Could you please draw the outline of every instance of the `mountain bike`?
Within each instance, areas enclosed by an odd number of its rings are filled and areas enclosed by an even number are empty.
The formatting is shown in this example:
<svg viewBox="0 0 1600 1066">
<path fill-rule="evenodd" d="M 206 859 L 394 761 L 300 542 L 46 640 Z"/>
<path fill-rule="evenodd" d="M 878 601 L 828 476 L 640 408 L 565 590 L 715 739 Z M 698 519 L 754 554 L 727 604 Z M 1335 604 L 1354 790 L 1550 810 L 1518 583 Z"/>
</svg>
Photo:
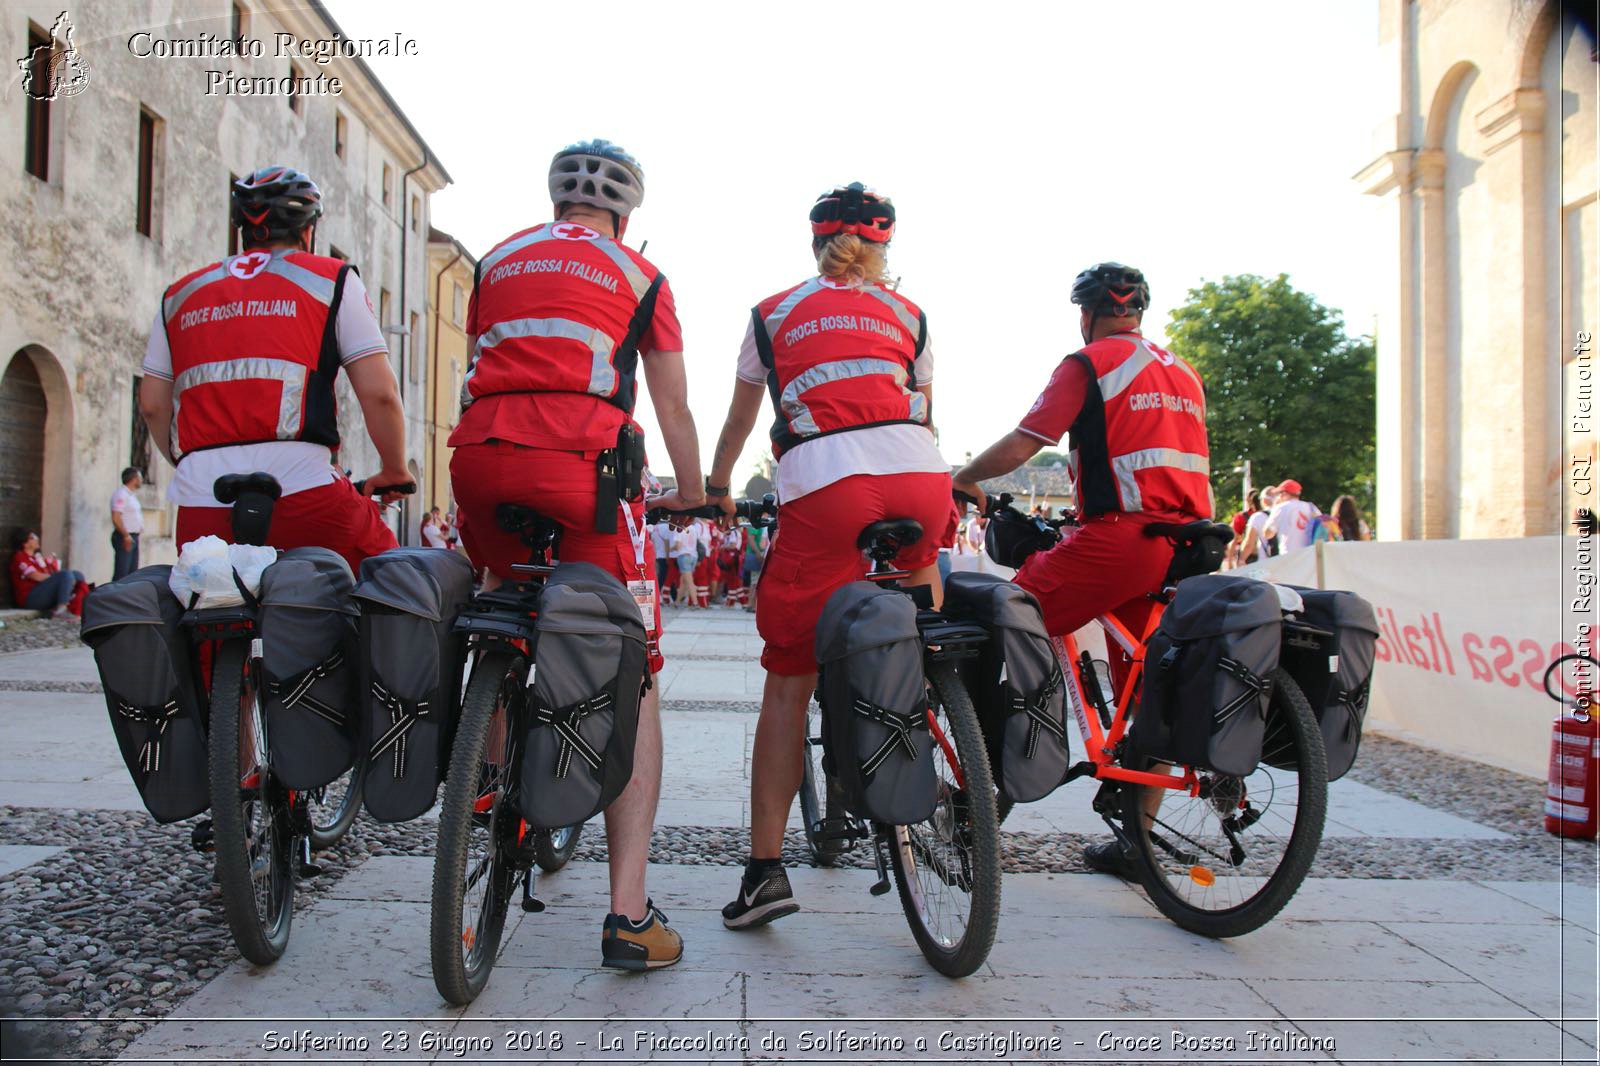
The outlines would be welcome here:
<svg viewBox="0 0 1600 1066">
<path fill-rule="evenodd" d="M 1293 678 L 1282 668 L 1272 671 L 1263 754 L 1256 771 L 1242 778 L 1193 767 L 1155 763 L 1130 749 L 1127 730 L 1137 709 L 1147 643 L 1182 579 L 1217 569 L 1232 528 L 1207 521 L 1147 524 L 1145 535 L 1167 539 L 1175 548 L 1174 561 L 1159 589 L 1148 594 L 1155 607 L 1142 633 L 1135 634 L 1110 612 L 1097 617 L 1109 649 L 1118 649 L 1131 662 L 1119 690 L 1113 692 L 1107 669 L 1079 646 L 1075 633 L 1050 638 L 1064 678 L 1066 697 L 1084 744 L 1086 757 L 1072 766 L 1065 781 L 1087 776 L 1102 782 L 1092 805 L 1139 869 L 1142 885 L 1156 908 L 1182 928 L 1209 937 L 1234 937 L 1256 930 L 1278 914 L 1303 883 L 1320 845 L 1326 812 L 1327 772 L 1321 733 L 1313 710 Z M 1011 497 L 1002 493 L 985 512 L 992 521 L 1027 522 L 1036 532 L 1057 531 L 1072 520 L 1027 519 L 1010 507 Z M 1286 619 L 1286 639 L 1317 639 L 1329 634 Z M 1049 546 L 1047 532 L 1033 542 L 1040 550 Z M 1002 796 L 1002 818 L 1012 807 Z"/>
</svg>

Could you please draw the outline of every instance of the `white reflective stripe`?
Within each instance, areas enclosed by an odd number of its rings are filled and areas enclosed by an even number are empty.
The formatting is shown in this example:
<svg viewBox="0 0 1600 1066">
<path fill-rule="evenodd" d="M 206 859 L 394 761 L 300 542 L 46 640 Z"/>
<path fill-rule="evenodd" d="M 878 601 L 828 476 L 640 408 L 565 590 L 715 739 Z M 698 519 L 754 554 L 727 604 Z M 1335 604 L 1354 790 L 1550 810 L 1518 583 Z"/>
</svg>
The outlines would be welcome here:
<svg viewBox="0 0 1600 1066">
<path fill-rule="evenodd" d="M 479 273 L 485 275 L 505 258 L 531 245 L 542 241 L 555 239 L 550 234 L 550 224 L 545 224 L 493 250 L 484 257 L 480 264 Z"/>
<path fill-rule="evenodd" d="M 801 301 L 823 288 L 823 280 L 819 277 L 814 278 L 795 289 L 763 320 L 769 339 L 776 337 L 787 317 Z"/>
<path fill-rule="evenodd" d="M 165 300 L 163 310 L 165 321 L 170 322 L 186 300 L 202 287 L 220 280 L 227 276 L 226 264 L 220 264 L 210 270 L 194 278 L 180 290 Z"/>
<path fill-rule="evenodd" d="M 591 375 L 587 392 L 608 397 L 616 388 L 616 373 L 611 361 L 613 342 L 602 330 L 569 319 L 553 318 L 523 318 L 496 323 L 477 337 L 473 352 L 469 380 L 475 372 L 478 361 L 484 351 L 510 339 L 537 337 L 573 340 L 587 345 L 592 352 Z"/>
<path fill-rule="evenodd" d="M 282 384 L 276 437 L 281 440 L 294 440 L 302 427 L 305 385 L 311 369 L 304 364 L 292 361 L 257 357 L 249 357 L 199 364 L 180 373 L 174 378 L 173 395 L 173 426 L 179 425 L 177 415 L 182 394 L 186 389 L 200 385 L 246 381 L 276 381 Z"/>
<path fill-rule="evenodd" d="M 1135 378 L 1156 360 L 1156 356 L 1141 338 L 1133 338 L 1135 346 L 1134 351 L 1118 366 L 1104 375 L 1098 378 L 1097 382 L 1103 401 L 1107 403 L 1131 385 Z"/>
<path fill-rule="evenodd" d="M 1123 511 L 1142 511 L 1142 496 L 1135 477 L 1135 471 L 1159 468 L 1170 468 L 1209 477 L 1209 458 L 1204 455 L 1183 452 L 1169 448 L 1150 448 L 1113 457 L 1111 465 L 1119 487 Z"/>
<path fill-rule="evenodd" d="M 606 255 L 616 264 L 623 274 L 635 296 L 636 300 L 642 300 L 650 285 L 650 281 L 622 247 L 612 240 L 601 238 L 590 242 L 592 246 Z"/>
<path fill-rule="evenodd" d="M 780 407 L 789 421 L 792 432 L 802 436 L 820 433 L 808 407 L 800 397 L 814 387 L 830 382 L 876 375 L 890 375 L 903 391 L 909 376 L 903 364 L 887 360 L 869 359 L 852 359 L 820 364 L 801 373 L 785 387 L 780 398 Z"/>
<path fill-rule="evenodd" d="M 909 417 L 915 421 L 926 424 L 927 419 L 927 397 L 919 391 L 911 390 L 909 397 Z"/>
<path fill-rule="evenodd" d="M 920 321 L 898 300 L 887 292 L 874 285 L 866 287 L 864 291 L 889 307 L 895 314 L 910 336 L 914 346 L 920 339 Z"/>
<path fill-rule="evenodd" d="M 335 279 L 322 276 L 306 268 L 290 262 L 281 255 L 275 255 L 260 273 L 269 273 L 283 278 L 303 290 L 310 296 L 325 306 L 331 306 L 335 288 Z"/>
</svg>

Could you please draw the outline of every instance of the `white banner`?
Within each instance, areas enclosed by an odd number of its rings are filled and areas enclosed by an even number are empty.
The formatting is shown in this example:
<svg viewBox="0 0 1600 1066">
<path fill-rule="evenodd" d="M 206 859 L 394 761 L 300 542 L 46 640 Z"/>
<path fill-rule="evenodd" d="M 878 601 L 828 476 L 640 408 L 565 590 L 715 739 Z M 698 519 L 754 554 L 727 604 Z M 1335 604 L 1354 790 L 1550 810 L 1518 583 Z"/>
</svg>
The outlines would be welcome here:
<svg viewBox="0 0 1600 1066">
<path fill-rule="evenodd" d="M 1242 569 L 1240 573 L 1260 572 L 1277 582 L 1352 590 L 1373 603 L 1381 629 L 1368 726 L 1401 730 L 1432 746 L 1543 778 L 1548 769 L 1551 723 L 1563 710 L 1543 693 L 1542 681 L 1548 664 L 1593 639 L 1584 627 L 1593 623 L 1591 543 L 1551 536 L 1525 539 L 1330 543 Z"/>
</svg>

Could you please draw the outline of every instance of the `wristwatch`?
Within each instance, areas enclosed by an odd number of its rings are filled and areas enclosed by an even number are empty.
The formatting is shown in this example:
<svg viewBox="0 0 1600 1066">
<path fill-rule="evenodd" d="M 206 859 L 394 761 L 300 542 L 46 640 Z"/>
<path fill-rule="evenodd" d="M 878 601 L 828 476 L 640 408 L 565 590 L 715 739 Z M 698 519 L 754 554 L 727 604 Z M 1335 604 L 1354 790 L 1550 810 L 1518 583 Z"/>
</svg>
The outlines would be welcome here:
<svg viewBox="0 0 1600 1066">
<path fill-rule="evenodd" d="M 711 484 L 709 477 L 705 478 L 705 492 L 708 498 L 724 498 L 730 495 L 730 486 L 715 486 Z"/>
</svg>

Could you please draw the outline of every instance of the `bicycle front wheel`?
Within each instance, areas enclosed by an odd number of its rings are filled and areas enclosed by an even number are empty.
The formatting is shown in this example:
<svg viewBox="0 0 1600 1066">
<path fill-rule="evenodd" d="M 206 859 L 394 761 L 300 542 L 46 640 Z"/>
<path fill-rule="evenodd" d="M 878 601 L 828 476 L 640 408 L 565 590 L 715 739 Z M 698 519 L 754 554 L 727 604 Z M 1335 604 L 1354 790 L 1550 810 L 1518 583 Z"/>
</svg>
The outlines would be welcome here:
<svg viewBox="0 0 1600 1066">
<path fill-rule="evenodd" d="M 308 792 L 309 836 L 312 848 L 321 850 L 333 847 L 349 832 L 360 811 L 368 760 L 363 749 L 350 770 L 329 784 Z"/>
<path fill-rule="evenodd" d="M 929 671 L 930 727 L 933 733 L 939 797 L 933 816 L 919 824 L 893 827 L 890 856 L 903 908 L 921 951 L 938 972 L 955 978 L 971 974 L 985 961 L 994 941 L 999 914 L 1001 867 L 995 790 L 980 726 L 969 696 L 950 663 L 937 663 Z"/>
<path fill-rule="evenodd" d="M 1153 786 L 1124 785 L 1123 826 L 1136 845 L 1143 884 L 1154 906 L 1182 928 L 1212 938 L 1234 937 L 1255 931 L 1276 916 L 1303 883 L 1320 844 L 1326 811 L 1327 779 L 1325 755 L 1318 723 L 1302 691 L 1284 670 L 1274 670 L 1262 759 L 1255 772 L 1244 778 L 1201 772 L 1199 795 Z"/>
<path fill-rule="evenodd" d="M 249 638 L 222 641 L 213 662 L 208 755 L 216 871 L 226 919 L 234 940 L 244 958 L 260 966 L 280 959 L 287 945 L 292 919 L 293 871 L 288 793 L 271 777 L 268 741 Z"/>
<path fill-rule="evenodd" d="M 516 876 L 508 851 L 508 842 L 514 845 L 521 820 L 509 802 L 512 764 L 521 717 L 518 710 L 527 672 L 527 659 L 516 653 L 495 648 L 479 656 L 466 690 L 452 751 L 439 818 L 439 834 L 431 895 L 430 948 L 432 969 L 437 989 L 450 1004 L 467 1005 L 483 990 L 496 957 Z"/>
</svg>

